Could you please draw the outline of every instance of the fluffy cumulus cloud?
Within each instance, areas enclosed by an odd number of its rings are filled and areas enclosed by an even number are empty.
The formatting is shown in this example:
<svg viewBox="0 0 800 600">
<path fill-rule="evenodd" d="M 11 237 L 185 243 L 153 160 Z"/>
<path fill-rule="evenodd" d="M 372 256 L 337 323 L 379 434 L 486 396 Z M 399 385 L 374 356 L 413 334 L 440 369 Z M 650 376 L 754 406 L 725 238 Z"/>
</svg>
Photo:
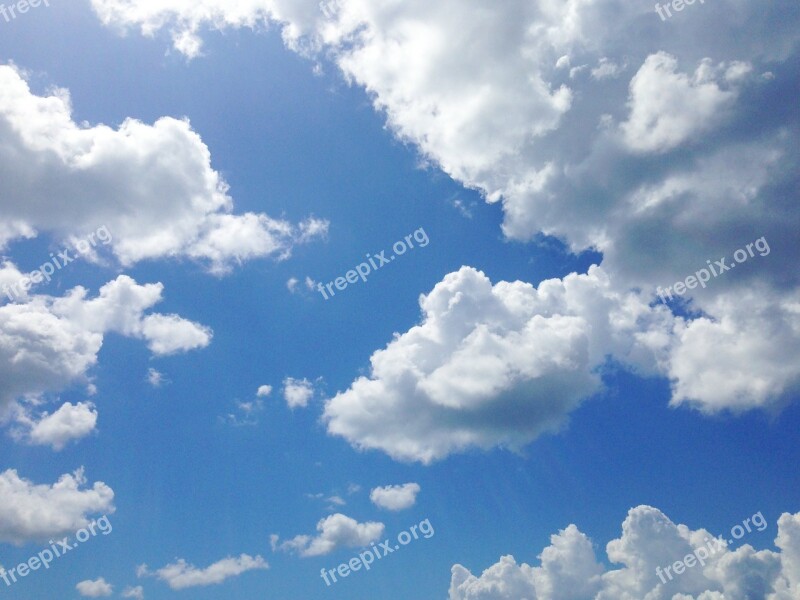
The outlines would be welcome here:
<svg viewBox="0 0 800 600">
<path fill-rule="evenodd" d="M 51 414 L 45 412 L 39 416 L 32 416 L 21 407 L 16 419 L 17 423 L 21 425 L 20 429 L 14 431 L 15 435 L 25 440 L 32 445 L 50 445 L 55 451 L 60 451 L 71 441 L 83 438 L 95 431 L 98 415 L 93 402 L 79 402 L 74 405 L 68 401 Z"/>
<path fill-rule="evenodd" d="M 615 292 L 602 268 L 594 267 L 586 274 L 545 281 L 536 288 L 524 282 L 500 282 L 495 285 L 481 272 L 465 267 L 448 275 L 426 296 L 420 297 L 423 321 L 372 355 L 370 377 L 361 377 L 326 403 L 324 415 L 330 433 L 342 436 L 358 447 L 380 449 L 399 459 L 429 462 L 464 448 L 502 446 L 519 449 L 542 433 L 557 430 L 580 402 L 601 388 L 600 370 L 609 355 L 644 375 L 656 373 L 666 363 L 673 317 L 663 306 L 652 307 L 637 294 Z"/>
<path fill-rule="evenodd" d="M 307 379 L 295 379 L 291 377 L 287 377 L 283 382 L 284 390 L 284 398 L 289 408 L 307 407 L 308 403 L 314 396 L 314 385 Z"/>
<path fill-rule="evenodd" d="M 336 513 L 319 521 L 316 527 L 318 536 L 300 535 L 280 543 L 279 536 L 275 534 L 271 535 L 271 543 L 273 551 L 282 551 L 295 553 L 303 557 L 309 557 L 326 555 L 339 548 L 354 548 L 363 547 L 381 538 L 385 529 L 384 524 L 377 522 L 369 522 L 361 523 L 341 513 Z"/>
<path fill-rule="evenodd" d="M 12 241 L 46 232 L 65 240 L 83 237 L 89 229 L 104 226 L 111 235 L 108 246 L 124 267 L 146 259 L 185 257 L 206 263 L 213 272 L 224 272 L 237 262 L 258 257 L 287 258 L 293 246 L 326 234 L 328 222 L 313 218 L 295 224 L 260 213 L 233 214 L 233 201 L 221 176 L 212 168 L 209 150 L 187 120 L 163 117 L 151 125 L 127 118 L 117 129 L 102 125 L 91 126 L 73 122 L 69 93 L 61 88 L 41 97 L 33 93 L 19 68 L 0 64 L 0 221 L 0 247 Z"/>
<path fill-rule="evenodd" d="M 153 354 L 162 355 L 202 348 L 209 345 L 212 335 L 208 328 L 173 314 L 147 313 L 151 308 L 162 300 L 163 284 L 141 284 L 123 275 L 103 286 L 96 297 L 90 298 L 86 289 L 78 286 L 60 298 L 37 295 L 25 302 L 0 305 L 0 378 L 4 383 L 0 396 L 0 406 L 22 396 L 57 391 L 71 384 L 87 382 L 87 371 L 94 366 L 105 335 L 112 332 L 145 341 Z M 81 408 L 62 408 L 39 427 L 38 439 L 45 440 L 71 427 L 74 432 L 77 424 L 72 417 L 80 416 L 81 427 L 85 430 L 89 409 L 85 405 Z"/>
<path fill-rule="evenodd" d="M 774 252 L 687 294 L 700 319 L 675 332 L 673 364 L 664 372 L 673 381 L 673 402 L 694 405 L 707 412 L 779 409 L 800 385 L 797 271 L 784 268 L 800 260 L 796 236 L 800 221 L 796 206 L 800 160 L 800 116 L 785 99 L 797 96 L 800 8 L 794 1 L 723 0 L 702 4 L 662 21 L 651 6 L 619 0 L 512 0 L 489 6 L 480 0 L 409 1 L 401 4 L 358 0 L 319 3 L 313 0 L 260 0 L 232 5 L 221 0 L 186 3 L 179 0 L 92 0 L 102 22 L 123 29 L 138 28 L 146 34 L 168 29 L 176 48 L 190 57 L 199 55 L 203 28 L 256 27 L 268 21 L 278 22 L 289 48 L 333 62 L 348 80 L 365 88 L 397 137 L 414 144 L 426 159 L 504 208 L 504 234 L 522 242 L 542 233 L 561 238 L 573 252 L 593 247 L 603 253 L 603 267 L 615 290 L 641 289 L 646 296 L 689 275 L 764 235 Z M 501 400 L 505 397 L 478 390 L 469 373 L 448 407 L 438 391 L 448 369 L 429 382 L 426 378 L 437 368 L 423 361 L 392 381 L 384 375 L 354 384 L 364 405 L 351 395 L 348 423 L 331 414 L 341 432 L 368 447 L 390 447 L 397 456 L 439 455 L 451 448 L 528 438 L 560 421 L 559 416 L 593 385 L 585 376 L 576 378 L 547 414 L 522 420 L 530 429 L 519 436 L 519 426 L 499 423 L 504 411 L 480 433 L 466 421 L 465 407 L 480 412 L 480 401 L 470 405 L 467 397 Z M 436 406 L 443 448 L 421 450 L 417 441 L 391 430 L 390 419 L 409 416 L 418 428 L 432 428 L 429 406 Z M 728 345 L 719 362 L 712 365 L 702 342 L 703 332 Z M 778 357 L 759 355 L 776 331 L 788 349 Z M 549 319 L 548 332 L 566 342 L 567 323 Z M 475 372 L 492 371 L 493 355 L 480 354 Z M 740 297 L 752 290 L 753 314 L 744 314 Z M 387 386 L 388 399 L 379 400 L 380 386 Z M 401 405 L 397 391 L 411 399 Z"/>
<path fill-rule="evenodd" d="M 113 587 L 102 578 L 95 580 L 87 580 L 79 582 L 75 587 L 81 596 L 93 598 L 106 597 L 111 596 L 113 592 Z"/>
<path fill-rule="evenodd" d="M 591 541 L 573 524 L 551 537 L 551 544 L 539 554 L 540 566 L 518 564 L 512 556 L 505 556 L 477 577 L 459 564 L 452 567 L 449 600 L 644 600 L 745 600 L 749 598 L 762 598 L 766 600 L 788 600 L 796 597 L 800 587 L 800 551 L 800 514 L 783 514 L 778 521 L 777 552 L 768 550 L 757 551 L 747 544 L 732 550 L 705 529 L 694 530 L 672 522 L 659 510 L 647 505 L 631 509 L 623 524 L 621 537 L 607 544 L 608 560 L 621 568 L 606 570 L 597 560 Z M 664 568 L 677 562 L 685 560 L 686 568 L 681 574 L 666 573 Z M 766 520 L 753 517 L 753 531 L 766 529 Z"/>
<path fill-rule="evenodd" d="M 390 486 L 378 487 L 371 490 L 370 499 L 375 505 L 390 511 L 397 511 L 404 510 L 413 506 L 416 502 L 416 498 L 422 488 L 416 483 L 406 483 L 408 484 Z"/>
<path fill-rule="evenodd" d="M 227 557 L 203 569 L 187 563 L 184 559 L 180 559 L 151 573 L 145 564 L 136 569 L 139 576 L 153 576 L 166 583 L 172 590 L 180 590 L 189 588 L 221 584 L 226 580 L 254 570 L 265 570 L 269 568 L 267 562 L 260 556 L 252 557 L 246 554 L 242 554 L 238 557 Z"/>
<path fill-rule="evenodd" d="M 20 544 L 30 541 L 48 540 L 60 535 L 72 534 L 79 529 L 88 525 L 92 514 L 109 514 L 114 512 L 114 491 L 103 482 L 95 482 L 91 487 L 87 487 L 87 479 L 82 468 L 71 474 L 64 474 L 55 484 L 36 484 L 20 477 L 16 470 L 8 470 L 0 474 L 0 541 Z"/>
</svg>

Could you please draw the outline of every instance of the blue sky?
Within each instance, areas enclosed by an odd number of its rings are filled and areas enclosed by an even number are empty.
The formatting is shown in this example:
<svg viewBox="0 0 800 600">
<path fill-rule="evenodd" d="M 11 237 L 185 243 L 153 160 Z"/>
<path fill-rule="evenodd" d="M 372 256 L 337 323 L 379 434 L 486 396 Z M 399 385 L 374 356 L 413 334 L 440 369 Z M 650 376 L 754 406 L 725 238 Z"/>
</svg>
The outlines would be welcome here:
<svg viewBox="0 0 800 600">
<path fill-rule="evenodd" d="M 797 4 L 729 1 L 687 7 L 664 23 L 651 8 L 613 1 L 519 2 L 487 7 L 477 2 L 374 4 L 348 0 L 326 6 L 299 0 L 195 3 L 105 0 L 70 4 L 52 1 L 0 25 L 0 285 L 12 286 L 55 254 L 104 226 L 111 239 L 19 297 L 0 299 L 0 565 L 9 570 L 105 514 L 114 528 L 2 590 L 8 598 L 93 597 L 174 598 L 448 598 L 452 600 L 587 599 L 692 600 L 800 598 L 799 474 L 800 306 L 797 276 L 798 114 L 789 109 L 798 88 Z M 655 572 L 759 512 L 767 522 L 708 564 L 663 585 Z M 328 587 L 319 574 L 427 519 L 435 533 Z M 428 241 L 326 300 L 316 289 L 420 230 Z M 738 266 L 667 306 L 655 294 L 724 255 Z M 739 263 L 733 253 L 760 238 L 769 244 Z"/>
</svg>

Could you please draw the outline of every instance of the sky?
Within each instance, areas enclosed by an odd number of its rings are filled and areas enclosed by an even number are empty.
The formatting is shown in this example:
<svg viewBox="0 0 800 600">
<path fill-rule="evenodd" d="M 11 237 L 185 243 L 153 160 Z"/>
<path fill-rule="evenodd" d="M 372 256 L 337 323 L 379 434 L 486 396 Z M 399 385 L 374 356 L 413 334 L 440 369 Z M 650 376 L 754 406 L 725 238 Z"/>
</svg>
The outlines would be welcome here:
<svg viewBox="0 0 800 600">
<path fill-rule="evenodd" d="M 0 16 L 0 595 L 12 599 L 89 598 L 500 600 L 800 600 L 800 259 L 798 193 L 800 181 L 800 7 L 795 0 L 645 3 L 627 0 L 402 0 L 43 0 L 4 2 Z"/>
</svg>

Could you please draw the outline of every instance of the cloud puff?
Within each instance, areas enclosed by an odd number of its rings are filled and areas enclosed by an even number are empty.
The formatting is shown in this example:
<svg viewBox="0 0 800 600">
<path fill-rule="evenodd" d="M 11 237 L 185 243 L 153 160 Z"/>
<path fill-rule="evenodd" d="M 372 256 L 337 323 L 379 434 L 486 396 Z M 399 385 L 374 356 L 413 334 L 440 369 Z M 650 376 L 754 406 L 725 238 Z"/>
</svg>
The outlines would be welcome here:
<svg viewBox="0 0 800 600">
<path fill-rule="evenodd" d="M 647 506 L 632 508 L 623 524 L 622 536 L 607 545 L 608 559 L 622 568 L 607 570 L 596 560 L 591 541 L 573 524 L 551 537 L 551 545 L 540 554 L 540 566 L 519 564 L 510 556 L 505 556 L 477 577 L 459 564 L 452 567 L 449 600 L 590 600 L 711 600 L 757 598 L 768 600 L 787 600 L 800 589 L 798 562 L 800 543 L 800 515 L 783 514 L 778 522 L 777 552 L 766 550 L 757 552 L 748 544 L 732 550 L 717 542 L 712 534 L 703 529 L 693 531 L 684 525 L 676 525 L 657 509 Z M 663 568 L 683 560 L 695 551 L 698 557 L 704 555 L 698 549 L 711 547 L 704 565 L 696 561 L 681 574 L 670 578 L 663 574 Z M 657 575 L 656 568 L 662 568 L 662 576 Z"/>
<path fill-rule="evenodd" d="M 262 385 L 258 387 L 256 395 L 260 398 L 266 397 L 270 395 L 272 391 L 272 386 L 268 385 Z"/>
<path fill-rule="evenodd" d="M 89 514 L 110 514 L 114 512 L 114 491 L 103 482 L 95 482 L 91 488 L 85 488 L 87 481 L 82 467 L 72 474 L 62 475 L 57 482 L 51 485 L 34 483 L 19 476 L 16 470 L 9 469 L 0 474 L 0 541 L 21 544 L 30 541 L 48 540 L 63 534 L 71 534 L 90 523 Z"/>
<path fill-rule="evenodd" d="M 51 414 L 45 412 L 37 417 L 33 417 L 23 408 L 16 417 L 16 423 L 22 425 L 22 429 L 15 434 L 32 445 L 50 445 L 55 451 L 60 451 L 71 441 L 78 440 L 89 435 L 95 431 L 98 415 L 92 402 L 79 402 L 74 405 L 67 401 L 57 410 Z"/>
<path fill-rule="evenodd" d="M 240 261 L 260 257 L 287 258 L 293 246 L 326 235 L 327 221 L 311 218 L 297 225 L 259 213 L 232 214 L 233 201 L 228 194 L 228 186 L 211 166 L 210 152 L 188 121 L 165 117 L 150 125 L 128 118 L 116 129 L 103 125 L 90 126 L 73 122 L 69 94 L 61 88 L 46 96 L 33 95 L 21 72 L 12 66 L 0 65 L 0 155 L 0 220 L 13 224 L 0 229 L 0 247 L 17 238 L 35 236 L 37 232 L 49 232 L 64 239 L 84 236 L 87 226 L 104 225 L 114 235 L 109 247 L 125 267 L 146 259 L 185 257 L 205 262 L 213 272 L 223 273 Z"/>
<path fill-rule="evenodd" d="M 309 557 L 326 555 L 341 547 L 352 548 L 364 547 L 382 537 L 385 529 L 384 524 L 377 522 L 369 522 L 361 523 L 341 513 L 336 513 L 319 521 L 316 527 L 319 534 L 315 537 L 307 535 L 300 535 L 280 543 L 278 535 L 273 534 L 270 539 L 273 551 L 277 550 L 296 553 L 303 557 Z"/>
<path fill-rule="evenodd" d="M 134 587 L 129 586 L 123 591 L 122 596 L 126 598 L 132 598 L 136 600 L 144 600 L 144 591 L 142 586 L 138 586 Z"/>
<path fill-rule="evenodd" d="M 484 274 L 467 266 L 446 276 L 429 295 L 420 297 L 423 321 L 371 356 L 371 376 L 357 378 L 349 389 L 326 402 L 324 417 L 330 433 L 342 436 L 359 448 L 378 448 L 399 459 L 429 462 L 472 446 L 520 448 L 544 432 L 557 430 L 580 402 L 600 389 L 601 381 L 597 371 L 610 356 L 643 374 L 655 373 L 666 357 L 672 318 L 664 307 L 651 307 L 638 295 L 614 293 L 603 270 L 594 266 L 587 274 L 545 281 L 537 288 L 522 282 L 500 282 L 493 286 Z"/>
<path fill-rule="evenodd" d="M 171 589 L 176 590 L 220 584 L 229 578 L 238 576 L 246 572 L 254 570 L 265 570 L 269 568 L 267 562 L 260 556 L 252 557 L 246 554 L 242 554 L 238 557 L 227 557 L 203 569 L 198 568 L 188 563 L 183 559 L 179 559 L 174 563 L 169 564 L 151 574 L 144 564 L 137 569 L 138 576 L 153 576 L 167 583 Z"/>
<path fill-rule="evenodd" d="M 370 495 L 370 500 L 377 506 L 392 511 L 397 511 L 404 510 L 413 506 L 416 502 L 416 498 L 421 489 L 418 483 L 406 483 L 408 484 L 381 487 L 377 487 L 371 490 Z"/>
<path fill-rule="evenodd" d="M 314 395 L 314 385 L 307 379 L 298 380 L 291 377 L 286 377 L 283 382 L 284 390 L 284 398 L 289 408 L 307 407 L 309 401 Z"/>
<path fill-rule="evenodd" d="M 70 384 L 85 380 L 88 369 L 95 365 L 105 335 L 112 332 L 145 341 L 152 352 L 159 355 L 182 352 L 208 346 L 212 336 L 210 329 L 175 315 L 145 314 L 148 310 L 162 299 L 163 284 L 140 285 L 130 277 L 122 275 L 101 287 L 97 297 L 89 299 L 86 288 L 76 287 L 61 298 L 35 296 L 25 303 L 0 305 L 0 378 L 5 382 L 0 397 L 0 406 L 21 396 L 61 390 Z"/>
<path fill-rule="evenodd" d="M 95 580 L 87 580 L 79 582 L 76 586 L 77 591 L 81 594 L 81 596 L 94 598 L 111 596 L 114 588 L 102 578 Z"/>
</svg>

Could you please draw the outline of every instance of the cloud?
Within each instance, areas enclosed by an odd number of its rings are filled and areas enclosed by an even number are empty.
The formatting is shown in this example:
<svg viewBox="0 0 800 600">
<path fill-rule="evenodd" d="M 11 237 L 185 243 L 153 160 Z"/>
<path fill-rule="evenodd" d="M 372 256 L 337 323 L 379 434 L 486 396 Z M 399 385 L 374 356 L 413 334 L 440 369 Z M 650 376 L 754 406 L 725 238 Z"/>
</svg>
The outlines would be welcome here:
<svg viewBox="0 0 800 600">
<path fill-rule="evenodd" d="M 102 224 L 114 235 L 108 247 L 124 267 L 145 260 L 185 257 L 205 263 L 212 272 L 224 273 L 243 260 L 266 257 L 284 259 L 290 255 L 293 247 L 327 235 L 328 222 L 312 217 L 296 225 L 261 213 L 233 214 L 233 201 L 220 174 L 212 168 L 210 151 L 188 121 L 163 116 L 151 125 L 128 118 L 116 129 L 103 125 L 78 124 L 73 120 L 69 93 L 61 88 L 41 97 L 32 93 L 21 72 L 13 66 L 0 65 L 0 152 L 5 158 L 0 163 L 0 218 L 9 224 L 0 229 L 0 248 L 13 240 L 48 232 L 63 239 L 82 237 L 88 228 Z"/>
<path fill-rule="evenodd" d="M 81 594 L 81 596 L 94 598 L 111 596 L 114 588 L 101 577 L 96 580 L 87 580 L 79 582 L 76 586 L 77 591 Z"/>
<path fill-rule="evenodd" d="M 144 600 L 144 591 L 142 586 L 138 586 L 134 587 L 129 586 L 125 588 L 122 594 L 123 597 L 128 598 L 132 598 L 136 600 Z"/>
<path fill-rule="evenodd" d="M 161 387 L 166 381 L 163 374 L 153 368 L 149 368 L 147 375 L 147 380 L 150 385 L 155 388 Z"/>
<path fill-rule="evenodd" d="M 19 438 L 24 439 L 31 445 L 50 445 L 55 451 L 60 451 L 71 441 L 82 439 L 95 431 L 98 415 L 93 402 L 79 402 L 74 405 L 67 401 L 57 410 L 51 414 L 44 412 L 37 418 L 31 417 L 28 411 L 21 408 L 16 417 L 15 421 L 24 427 L 15 433 Z"/>
<path fill-rule="evenodd" d="M 286 377 L 283 382 L 284 390 L 284 399 L 286 400 L 288 407 L 293 409 L 299 407 L 306 408 L 309 401 L 314 395 L 314 385 L 307 379 L 298 380 L 291 377 Z"/>
<path fill-rule="evenodd" d="M 416 502 L 416 498 L 421 489 L 418 483 L 406 483 L 408 484 L 380 487 L 373 488 L 370 494 L 370 500 L 377 506 L 392 511 L 399 511 L 407 509 L 413 506 Z"/>
<path fill-rule="evenodd" d="M 258 400 L 245 402 L 239 401 L 235 402 L 236 408 L 236 412 L 227 414 L 222 420 L 234 426 L 253 426 L 258 424 L 258 415 L 264 410 L 264 404 L 262 400 Z"/>
<path fill-rule="evenodd" d="M 10 469 L 0 473 L 0 541 L 21 544 L 26 542 L 52 539 L 59 535 L 71 534 L 89 524 L 91 514 L 110 514 L 114 512 L 114 491 L 103 482 L 95 482 L 91 488 L 85 488 L 87 481 L 82 467 L 71 474 L 62 475 L 57 482 L 51 485 L 34 483 L 19 476 L 16 470 Z"/>
<path fill-rule="evenodd" d="M 280 543 L 279 538 L 275 533 L 271 537 L 272 550 L 296 553 L 303 557 L 309 557 L 327 555 L 341 547 L 350 548 L 363 547 L 381 538 L 385 528 L 384 524 L 377 522 L 371 522 L 359 523 L 355 520 L 341 513 L 336 513 L 319 521 L 316 527 L 319 534 L 315 537 L 307 535 L 300 535 Z"/>
<path fill-rule="evenodd" d="M 342 436 L 359 448 L 377 448 L 397 459 L 430 462 L 470 447 L 489 448 L 496 446 L 518 449 L 545 432 L 558 430 L 581 401 L 602 388 L 598 371 L 609 355 L 641 374 L 655 374 L 666 358 L 673 319 L 665 307 L 649 307 L 646 300 L 633 293 L 620 294 L 612 290 L 604 270 L 593 266 L 587 275 L 572 274 L 561 280 L 547 280 L 537 288 L 522 282 L 492 284 L 484 274 L 466 266 L 458 271 L 448 275 L 426 296 L 420 297 L 423 321 L 372 355 L 370 377 L 358 377 L 350 387 L 327 402 L 323 414 L 330 434 Z"/>
<path fill-rule="evenodd" d="M 684 525 L 676 525 L 657 509 L 647 506 L 639 506 L 630 510 L 622 526 L 622 536 L 607 545 L 608 560 L 621 568 L 606 570 L 596 559 L 591 541 L 573 524 L 551 537 L 551 545 L 540 554 L 540 565 L 517 564 L 513 557 L 505 556 L 477 577 L 459 564 L 452 567 L 449 600 L 517 600 L 524 598 L 543 600 L 721 600 L 725 598 L 762 598 L 766 600 L 788 600 L 800 590 L 800 572 L 797 568 L 800 544 L 800 514 L 784 514 L 779 518 L 776 544 L 781 552 L 756 551 L 747 543 L 734 550 L 719 545 L 712 534 L 703 529 L 693 531 Z M 712 547 L 704 566 L 698 563 L 671 579 L 655 570 L 683 560 L 688 554 Z"/>
<path fill-rule="evenodd" d="M 153 576 L 167 583 L 171 589 L 176 590 L 220 584 L 231 577 L 235 577 L 252 570 L 265 570 L 270 567 L 261 556 L 252 557 L 246 554 L 242 554 L 238 557 L 227 557 L 203 569 L 199 569 L 188 563 L 183 559 L 179 559 L 174 563 L 167 565 L 151 574 L 144 565 L 138 569 L 139 576 Z"/>
<path fill-rule="evenodd" d="M 273 388 L 269 385 L 262 385 L 258 388 L 256 396 L 260 398 L 269 396 L 271 393 Z"/>
<path fill-rule="evenodd" d="M 176 316 L 145 312 L 162 300 L 163 284 L 140 285 L 128 276 L 122 275 L 103 286 L 95 298 L 89 298 L 87 290 L 79 286 L 60 298 L 36 295 L 24 303 L 0 305 L 0 378 L 4 383 L 0 396 L 0 406 L 24 395 L 34 395 L 61 390 L 69 385 L 87 381 L 87 371 L 95 365 L 105 335 L 112 332 L 128 337 L 144 340 L 153 354 L 162 355 L 202 348 L 211 343 L 211 329 Z"/>
</svg>

